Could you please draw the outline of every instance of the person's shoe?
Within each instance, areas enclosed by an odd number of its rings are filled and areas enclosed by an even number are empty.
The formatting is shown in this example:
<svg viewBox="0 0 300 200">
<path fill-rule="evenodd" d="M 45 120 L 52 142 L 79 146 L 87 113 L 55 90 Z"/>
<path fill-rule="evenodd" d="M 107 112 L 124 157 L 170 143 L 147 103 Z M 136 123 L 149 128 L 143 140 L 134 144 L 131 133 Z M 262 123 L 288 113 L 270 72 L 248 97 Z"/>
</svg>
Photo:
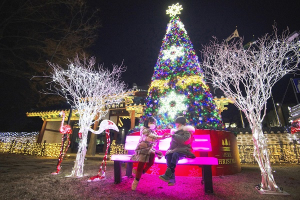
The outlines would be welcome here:
<svg viewBox="0 0 300 200">
<path fill-rule="evenodd" d="M 168 185 L 169 186 L 174 186 L 175 184 L 175 175 L 173 172 L 172 175 L 169 180 Z"/>
<path fill-rule="evenodd" d="M 135 166 L 132 170 L 132 173 L 135 174 L 137 173 L 137 168 Z"/>
<path fill-rule="evenodd" d="M 167 169 L 164 175 L 159 176 L 159 180 L 160 179 L 164 181 L 169 182 L 170 179 L 173 173 L 172 173 L 170 168 L 167 168 Z"/>
<path fill-rule="evenodd" d="M 134 192 L 135 191 L 139 182 L 139 180 L 138 182 L 135 178 L 134 181 L 133 180 L 131 188 Z"/>
</svg>

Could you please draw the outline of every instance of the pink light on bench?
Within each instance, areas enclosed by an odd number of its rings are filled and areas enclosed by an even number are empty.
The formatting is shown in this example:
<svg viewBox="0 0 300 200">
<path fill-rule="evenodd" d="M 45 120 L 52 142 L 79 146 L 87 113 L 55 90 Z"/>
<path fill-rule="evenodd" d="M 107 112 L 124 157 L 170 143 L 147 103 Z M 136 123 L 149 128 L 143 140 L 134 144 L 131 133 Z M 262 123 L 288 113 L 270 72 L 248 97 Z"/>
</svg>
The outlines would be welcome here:
<svg viewBox="0 0 300 200">
<path fill-rule="evenodd" d="M 192 147 L 194 151 L 200 151 L 198 150 L 205 151 L 212 151 L 211 143 L 210 139 L 210 135 L 194 135 L 195 140 L 194 141 L 192 144 Z"/>
<path fill-rule="evenodd" d="M 125 149 L 128 150 L 135 150 L 139 141 L 140 136 L 127 136 L 126 138 Z"/>
<path fill-rule="evenodd" d="M 212 150 L 210 138 L 210 135 L 194 135 L 195 140 L 193 141 L 192 146 L 192 147 L 194 151 L 200 151 L 198 150 L 205 151 L 210 151 Z M 136 136 L 127 136 L 126 138 L 125 149 L 128 150 L 135 150 L 137 145 L 139 141 L 140 136 L 134 135 Z M 170 145 L 171 139 L 172 138 L 165 138 L 167 139 L 159 140 L 159 150 L 163 151 L 167 151 Z"/>
<path fill-rule="evenodd" d="M 116 161 L 122 161 L 126 160 L 129 161 L 132 156 L 133 155 L 127 155 L 119 154 L 121 155 L 114 154 L 116 155 L 111 155 L 111 160 Z"/>
<path fill-rule="evenodd" d="M 178 161 L 178 165 L 182 165 L 186 164 L 191 165 L 218 165 L 218 159 L 213 157 L 195 157 L 197 158 L 193 159 L 184 158 Z M 155 159 L 155 163 L 160 164 L 166 164 L 166 159 L 164 157 L 160 159 L 156 158 Z"/>
<path fill-rule="evenodd" d="M 196 142 L 208 142 L 210 140 L 206 139 L 195 139 Z"/>
<path fill-rule="evenodd" d="M 160 140 L 159 143 L 159 150 L 163 151 L 167 151 L 170 145 L 171 139 L 172 138 L 165 138 L 167 139 Z"/>
<path fill-rule="evenodd" d="M 218 159 L 213 157 L 195 157 L 197 158 L 193 159 L 184 158 L 178 161 L 178 164 L 181 165 L 187 164 L 192 165 L 218 165 Z M 111 155 L 111 160 L 114 161 L 119 161 L 132 162 L 136 162 L 138 161 L 134 161 L 130 160 L 130 159 L 132 155 Z M 156 156 L 155 161 L 155 163 L 158 164 L 166 164 L 166 160 L 165 157 L 164 157 L 160 159 L 159 160 Z"/>
</svg>

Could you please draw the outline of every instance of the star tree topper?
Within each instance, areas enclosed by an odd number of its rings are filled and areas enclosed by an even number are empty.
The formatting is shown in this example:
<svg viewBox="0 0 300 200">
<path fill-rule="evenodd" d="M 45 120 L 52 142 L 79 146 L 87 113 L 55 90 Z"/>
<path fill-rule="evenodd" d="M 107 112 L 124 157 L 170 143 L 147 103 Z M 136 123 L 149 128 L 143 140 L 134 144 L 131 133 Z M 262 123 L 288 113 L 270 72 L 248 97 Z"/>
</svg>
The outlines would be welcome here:
<svg viewBox="0 0 300 200">
<path fill-rule="evenodd" d="M 186 99 L 185 95 L 181 94 L 177 94 L 173 91 L 166 96 L 161 98 L 160 97 L 161 107 L 158 113 L 166 113 L 172 118 L 174 118 L 177 113 L 183 111 L 185 111 L 187 108 L 184 102 Z"/>
<path fill-rule="evenodd" d="M 179 11 L 183 10 L 182 5 L 179 5 L 179 3 L 175 4 L 175 5 L 173 4 L 172 6 L 168 6 L 168 8 L 170 9 L 166 10 L 166 14 L 169 14 L 171 18 L 172 17 L 175 16 L 179 14 L 181 14 L 181 12 Z"/>
</svg>

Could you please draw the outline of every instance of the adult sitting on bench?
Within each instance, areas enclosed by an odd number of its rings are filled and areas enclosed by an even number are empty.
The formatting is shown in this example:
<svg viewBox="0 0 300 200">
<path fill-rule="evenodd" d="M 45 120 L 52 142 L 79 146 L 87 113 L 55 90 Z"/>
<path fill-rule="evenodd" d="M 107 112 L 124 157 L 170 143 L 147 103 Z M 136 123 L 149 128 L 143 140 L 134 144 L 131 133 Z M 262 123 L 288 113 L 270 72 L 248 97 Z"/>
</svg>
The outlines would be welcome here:
<svg viewBox="0 0 300 200">
<path fill-rule="evenodd" d="M 186 157 L 190 158 L 194 158 L 197 157 L 193 154 L 193 150 L 191 145 L 193 141 L 193 134 L 195 131 L 194 127 L 190 126 L 186 126 L 186 118 L 182 116 L 176 118 L 175 123 L 177 130 L 172 129 L 170 134 L 172 135 L 170 146 L 166 153 L 167 169 L 164 175 L 159 176 L 160 179 L 167 182 L 169 186 L 173 186 L 175 183 L 175 169 L 177 164 L 179 160 Z"/>
</svg>

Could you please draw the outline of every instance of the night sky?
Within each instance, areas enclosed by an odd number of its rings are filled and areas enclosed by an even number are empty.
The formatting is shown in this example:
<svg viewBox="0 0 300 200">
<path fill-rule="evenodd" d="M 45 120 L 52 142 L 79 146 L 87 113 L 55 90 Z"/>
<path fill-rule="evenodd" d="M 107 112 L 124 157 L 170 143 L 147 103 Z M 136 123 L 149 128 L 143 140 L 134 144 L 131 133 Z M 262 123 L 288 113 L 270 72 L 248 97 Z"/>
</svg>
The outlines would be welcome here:
<svg viewBox="0 0 300 200">
<path fill-rule="evenodd" d="M 295 31 L 300 31 L 300 0 L 289 0 L 284 1 L 274 0 L 253 0 L 249 1 L 239 0 L 186 0 L 182 1 L 156 0 L 88 0 L 89 5 L 100 9 L 100 20 L 103 26 L 99 29 L 97 42 L 89 49 L 89 54 L 97 58 L 97 63 L 102 64 L 106 67 L 110 68 L 113 63 L 120 65 L 122 62 L 127 67 L 127 71 L 123 74 L 122 78 L 131 89 L 133 82 L 140 86 L 149 85 L 162 43 L 170 17 L 166 13 L 167 7 L 178 2 L 183 8 L 180 17 L 186 29 L 197 55 L 201 56 L 200 51 L 203 45 L 207 45 L 214 35 L 220 40 L 225 39 L 234 32 L 237 26 L 240 36 L 244 37 L 245 44 L 254 39 L 272 31 L 272 25 L 276 22 L 279 32 L 289 27 L 291 33 Z M 281 102 L 291 76 L 287 76 L 277 83 L 273 89 L 273 95 L 276 102 Z M 291 84 L 283 103 L 296 103 Z M 271 107 L 271 101 L 268 101 L 268 106 Z"/>
<path fill-rule="evenodd" d="M 140 1 L 136 0 L 126 1 L 118 0 L 120 1 L 95 1 L 95 6 L 99 6 L 101 10 L 102 27 L 99 32 L 99 39 L 93 48 L 94 54 L 97 57 L 98 63 L 104 63 L 105 67 L 110 67 L 112 63 L 122 64 L 122 60 L 127 67 L 127 71 L 123 75 L 123 80 L 131 87 L 133 82 L 139 85 L 149 85 L 162 43 L 170 17 L 165 13 L 169 6 L 178 2 L 184 8 L 179 15 L 191 40 L 197 55 L 201 57 L 200 51 L 214 36 L 221 40 L 225 39 L 232 34 L 237 27 L 240 36 L 244 38 L 245 44 L 260 37 L 266 33 L 272 33 L 273 30 L 272 25 L 276 22 L 279 33 L 288 28 L 292 34 L 295 31 L 300 31 L 300 16 L 299 11 L 300 5 L 300 1 L 266 1 L 256 0 L 246 1 L 242 0 L 232 1 L 217 0 L 171 1 Z M 296 104 L 296 99 L 291 85 L 288 87 L 289 79 L 295 75 L 288 75 L 277 83 L 273 89 L 274 103 L 292 104 Z M 223 112 L 223 118 L 232 115 L 240 115 L 234 105 L 229 105 L 229 110 Z M 268 99 L 268 110 L 274 109 L 272 99 Z M 287 89 L 286 96 L 284 94 Z"/>
<path fill-rule="evenodd" d="M 280 32 L 288 27 L 293 32 L 300 29 L 299 1 L 245 1 L 241 0 L 235 1 L 214 0 L 174 1 L 141 1 L 137 0 L 121 1 L 112 1 L 95 1 L 95 6 L 99 6 L 101 13 L 102 27 L 99 32 L 99 38 L 93 49 L 94 54 L 97 58 L 99 63 L 104 63 L 107 68 L 113 63 L 120 64 L 124 59 L 124 64 L 128 67 L 123 76 L 124 81 L 130 85 L 135 82 L 139 85 L 150 85 L 154 68 L 170 17 L 165 13 L 169 6 L 178 2 L 183 8 L 180 15 L 181 20 L 184 24 L 195 50 L 199 58 L 202 45 L 207 45 L 214 35 L 220 40 L 226 39 L 237 27 L 239 34 L 244 37 L 246 43 L 252 40 L 254 34 L 254 39 L 272 31 L 272 26 L 275 20 L 278 28 Z"/>
</svg>

